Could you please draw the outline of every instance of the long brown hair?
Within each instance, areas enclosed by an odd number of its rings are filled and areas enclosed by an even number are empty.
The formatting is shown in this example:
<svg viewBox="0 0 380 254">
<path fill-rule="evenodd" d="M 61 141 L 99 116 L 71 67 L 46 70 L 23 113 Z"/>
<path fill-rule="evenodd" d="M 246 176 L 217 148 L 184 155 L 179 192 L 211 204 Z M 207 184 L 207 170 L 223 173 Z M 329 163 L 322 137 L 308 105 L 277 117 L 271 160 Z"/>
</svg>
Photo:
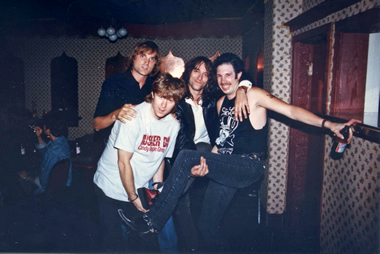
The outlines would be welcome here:
<svg viewBox="0 0 380 254">
<path fill-rule="evenodd" d="M 150 53 L 156 53 L 156 62 L 154 67 L 152 71 L 149 75 L 151 77 L 155 76 L 158 73 L 160 64 L 161 64 L 161 56 L 157 44 L 152 41 L 144 41 L 146 42 L 138 43 L 131 52 L 129 56 L 128 61 L 127 70 L 131 70 L 135 59 L 138 54 L 143 54 L 147 52 Z"/>
<path fill-rule="evenodd" d="M 203 90 L 202 95 L 201 97 L 203 101 L 208 100 L 209 100 L 220 97 L 220 94 L 216 85 L 214 74 L 212 67 L 213 66 L 211 60 L 206 57 L 202 56 L 198 56 L 189 60 L 185 65 L 185 70 L 181 77 L 185 82 L 187 86 L 186 87 L 186 98 L 188 98 L 193 99 L 189 89 L 188 87 L 191 74 L 194 69 L 199 68 L 202 63 L 204 63 L 206 69 L 209 74 L 209 78 L 207 83 Z"/>
</svg>

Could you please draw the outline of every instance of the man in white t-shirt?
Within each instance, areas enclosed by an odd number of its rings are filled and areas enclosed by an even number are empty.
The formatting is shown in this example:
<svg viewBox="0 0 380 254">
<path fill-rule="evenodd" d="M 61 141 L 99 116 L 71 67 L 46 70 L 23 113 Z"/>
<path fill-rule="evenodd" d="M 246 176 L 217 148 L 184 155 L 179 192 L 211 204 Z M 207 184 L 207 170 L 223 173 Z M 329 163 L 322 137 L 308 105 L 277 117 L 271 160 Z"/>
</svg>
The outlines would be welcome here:
<svg viewBox="0 0 380 254">
<path fill-rule="evenodd" d="M 137 193 L 137 189 L 141 187 L 148 187 L 150 179 L 154 182 L 163 182 L 164 164 L 164 158 L 172 156 L 179 127 L 179 123 L 170 113 L 174 112 L 177 104 L 185 92 L 185 85 L 183 81 L 173 77 L 169 74 L 161 74 L 154 82 L 152 86 L 152 92 L 146 97 L 145 101 L 134 108 L 138 113 L 132 121 L 128 121 L 124 124 L 119 121 L 116 121 L 111 133 L 106 147 L 98 163 L 98 167 L 94 177 L 94 181 L 99 202 L 100 217 L 103 234 L 110 241 L 120 241 L 121 235 L 120 228 L 121 222 L 116 210 L 121 208 L 132 216 L 147 212 L 143 207 Z"/>
</svg>

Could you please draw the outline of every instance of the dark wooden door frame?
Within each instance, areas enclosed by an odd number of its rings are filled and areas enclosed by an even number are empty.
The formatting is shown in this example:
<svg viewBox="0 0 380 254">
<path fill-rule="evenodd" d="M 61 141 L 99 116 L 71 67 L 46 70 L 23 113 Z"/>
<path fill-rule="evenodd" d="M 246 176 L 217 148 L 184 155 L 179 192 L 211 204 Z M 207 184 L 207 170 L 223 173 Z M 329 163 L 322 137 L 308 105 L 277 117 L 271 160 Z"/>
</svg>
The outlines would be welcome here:
<svg viewBox="0 0 380 254">
<path fill-rule="evenodd" d="M 323 162 L 325 141 L 323 133 L 319 133 L 319 128 L 314 128 L 304 125 L 297 124 L 291 125 L 289 140 L 289 155 L 286 211 L 284 220 L 287 228 L 294 233 L 300 234 L 303 237 L 313 237 L 315 246 L 318 247 L 319 241 L 320 207 L 322 189 L 323 169 Z M 326 114 L 326 103 L 329 72 L 329 59 L 331 48 L 329 41 L 331 37 L 331 25 L 326 25 L 294 38 L 293 43 L 292 95 L 291 98 L 293 105 L 299 106 L 313 112 Z M 309 66 L 313 63 L 312 76 L 308 76 Z"/>
</svg>

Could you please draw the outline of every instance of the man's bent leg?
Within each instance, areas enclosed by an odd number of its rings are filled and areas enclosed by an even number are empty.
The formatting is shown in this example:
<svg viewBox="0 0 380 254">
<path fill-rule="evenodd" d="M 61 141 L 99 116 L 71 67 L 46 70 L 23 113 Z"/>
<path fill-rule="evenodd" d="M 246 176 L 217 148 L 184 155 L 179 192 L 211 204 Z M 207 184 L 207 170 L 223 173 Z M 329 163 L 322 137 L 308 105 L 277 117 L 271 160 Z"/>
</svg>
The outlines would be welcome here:
<svg viewBox="0 0 380 254">
<path fill-rule="evenodd" d="M 191 168 L 196 165 L 199 165 L 201 155 L 205 158 L 209 169 L 209 173 L 206 176 L 212 180 L 226 186 L 233 188 L 243 188 L 248 186 L 256 181 L 260 178 L 264 171 L 263 165 L 260 161 L 247 158 L 243 158 L 237 155 L 220 155 L 211 153 L 207 153 L 190 150 L 182 150 L 179 154 L 165 183 L 165 186 L 160 196 L 148 213 L 146 214 L 152 224 L 156 229 L 160 230 L 171 215 L 177 204 L 178 200 L 191 176 Z"/>
</svg>

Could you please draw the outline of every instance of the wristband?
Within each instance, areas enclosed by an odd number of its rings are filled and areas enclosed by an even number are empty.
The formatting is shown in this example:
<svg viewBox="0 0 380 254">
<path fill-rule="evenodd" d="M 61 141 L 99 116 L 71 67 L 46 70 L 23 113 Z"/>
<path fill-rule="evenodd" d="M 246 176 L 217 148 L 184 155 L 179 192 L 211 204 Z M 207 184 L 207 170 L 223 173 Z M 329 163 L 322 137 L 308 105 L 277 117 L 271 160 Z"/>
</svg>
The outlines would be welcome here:
<svg viewBox="0 0 380 254">
<path fill-rule="evenodd" d="M 248 89 L 248 87 L 244 86 L 242 86 L 238 87 L 244 89 L 245 95 L 247 93 Z"/>
<path fill-rule="evenodd" d="M 321 126 L 322 128 L 326 128 L 325 127 L 324 125 L 327 120 L 328 119 L 323 119 Z"/>
<path fill-rule="evenodd" d="M 133 202 L 139 198 L 138 194 L 136 194 L 136 196 L 132 201 L 128 196 L 128 200 L 131 202 Z"/>
<path fill-rule="evenodd" d="M 161 182 L 154 182 L 152 185 L 152 186 L 161 184 Z"/>
</svg>

